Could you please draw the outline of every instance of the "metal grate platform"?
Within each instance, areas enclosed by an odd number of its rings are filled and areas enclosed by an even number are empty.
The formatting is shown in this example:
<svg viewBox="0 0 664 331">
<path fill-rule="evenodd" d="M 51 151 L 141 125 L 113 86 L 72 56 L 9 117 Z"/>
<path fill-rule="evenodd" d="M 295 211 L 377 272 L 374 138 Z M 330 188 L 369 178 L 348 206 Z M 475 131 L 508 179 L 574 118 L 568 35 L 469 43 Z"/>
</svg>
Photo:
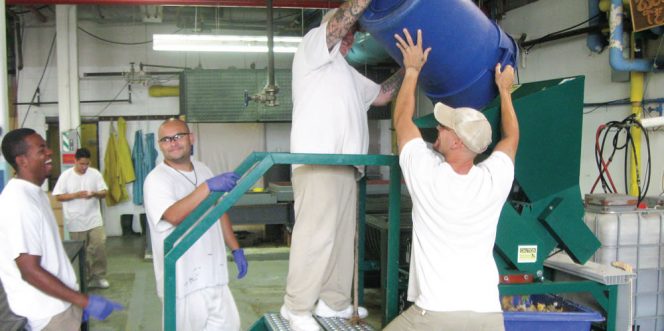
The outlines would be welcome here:
<svg viewBox="0 0 664 331">
<path fill-rule="evenodd" d="M 330 331 L 373 331 L 373 328 L 367 324 L 363 322 L 355 326 L 350 325 L 349 321 L 341 318 L 328 318 L 314 317 L 321 326 L 323 330 Z M 272 331 L 292 331 L 287 321 L 281 317 L 280 313 L 266 313 L 264 317 L 269 330 Z"/>
</svg>

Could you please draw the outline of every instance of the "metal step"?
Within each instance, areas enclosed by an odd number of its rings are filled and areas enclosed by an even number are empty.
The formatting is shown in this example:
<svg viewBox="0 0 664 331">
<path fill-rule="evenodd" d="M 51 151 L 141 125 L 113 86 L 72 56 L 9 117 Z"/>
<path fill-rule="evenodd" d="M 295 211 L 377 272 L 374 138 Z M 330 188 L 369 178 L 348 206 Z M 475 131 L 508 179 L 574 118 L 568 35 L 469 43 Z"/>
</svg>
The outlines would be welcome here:
<svg viewBox="0 0 664 331">
<path fill-rule="evenodd" d="M 315 316 L 315 318 L 321 326 L 323 330 L 328 331 L 373 331 L 373 328 L 364 322 L 362 322 L 358 325 L 354 326 L 350 324 L 349 320 L 338 318 L 324 318 Z M 287 320 L 283 319 L 279 313 L 268 313 L 263 316 L 270 331 L 292 331 Z"/>
</svg>

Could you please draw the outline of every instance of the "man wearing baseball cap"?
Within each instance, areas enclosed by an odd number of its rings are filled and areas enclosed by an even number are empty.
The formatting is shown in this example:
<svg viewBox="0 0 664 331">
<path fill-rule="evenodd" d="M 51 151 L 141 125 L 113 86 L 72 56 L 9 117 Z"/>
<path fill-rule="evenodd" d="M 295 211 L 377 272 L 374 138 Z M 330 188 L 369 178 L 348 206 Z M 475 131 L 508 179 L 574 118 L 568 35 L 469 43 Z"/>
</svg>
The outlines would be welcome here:
<svg viewBox="0 0 664 331">
<path fill-rule="evenodd" d="M 405 28 L 403 37 L 396 35 L 397 44 L 403 55 L 405 77 L 397 99 L 394 120 L 400 156 L 400 165 L 413 202 L 413 241 L 409 277 L 408 300 L 415 303 L 389 324 L 384 330 L 504 330 L 498 287 L 499 277 L 493 254 L 497 226 L 501 210 L 511 188 L 514 176 L 514 161 L 519 139 L 518 123 L 511 99 L 510 90 L 514 76 L 513 68 L 508 65 L 502 71 L 499 63 L 495 68 L 495 80 L 501 98 L 501 125 L 502 137 L 485 161 L 473 164 L 477 155 L 485 152 L 491 141 L 491 126 L 482 112 L 469 108 L 453 108 L 441 103 L 436 104 L 434 110 L 438 133 L 432 150 L 427 146 L 412 119 L 415 108 L 415 92 L 419 72 L 426 62 L 430 49 L 422 50 L 422 32 L 418 29 L 416 44 Z"/>
</svg>

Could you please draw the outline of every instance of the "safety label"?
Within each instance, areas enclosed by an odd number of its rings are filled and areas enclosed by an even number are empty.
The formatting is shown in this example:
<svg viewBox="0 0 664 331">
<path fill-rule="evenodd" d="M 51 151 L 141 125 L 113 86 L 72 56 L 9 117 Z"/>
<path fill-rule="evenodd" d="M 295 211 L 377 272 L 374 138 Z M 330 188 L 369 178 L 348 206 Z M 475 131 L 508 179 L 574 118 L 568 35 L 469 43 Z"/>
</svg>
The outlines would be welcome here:
<svg viewBox="0 0 664 331">
<path fill-rule="evenodd" d="M 535 263 L 537 260 L 537 246 L 535 245 L 519 245 L 518 248 L 518 255 L 517 262 L 520 263 Z"/>
</svg>

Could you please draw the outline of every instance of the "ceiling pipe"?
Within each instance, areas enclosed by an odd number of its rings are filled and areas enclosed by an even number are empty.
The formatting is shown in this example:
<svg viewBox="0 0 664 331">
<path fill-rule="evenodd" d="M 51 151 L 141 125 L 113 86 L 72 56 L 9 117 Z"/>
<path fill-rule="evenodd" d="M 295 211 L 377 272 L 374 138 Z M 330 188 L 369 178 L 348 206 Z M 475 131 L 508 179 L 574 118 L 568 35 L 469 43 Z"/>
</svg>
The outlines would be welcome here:
<svg viewBox="0 0 664 331">
<path fill-rule="evenodd" d="M 267 35 L 268 57 L 268 81 L 261 93 L 250 96 L 247 90 L 244 91 L 244 107 L 246 108 L 251 100 L 260 103 L 261 103 L 269 107 L 274 107 L 280 105 L 276 95 L 279 93 L 279 88 L 275 83 L 274 56 L 274 44 L 273 40 L 274 36 L 273 23 L 273 0 L 267 0 Z"/>
<path fill-rule="evenodd" d="M 169 5 L 192 6 L 235 7 L 251 7 L 266 8 L 266 0 L 7 0 L 6 5 L 52 5 L 59 4 L 82 5 Z M 313 8 L 322 9 L 339 7 L 343 0 L 274 0 L 273 3 L 274 8 Z"/>
<path fill-rule="evenodd" d="M 588 33 L 587 39 L 587 46 L 592 52 L 596 53 L 600 53 L 603 51 L 607 44 L 605 39 L 600 30 Z M 588 0 L 589 26 L 599 26 L 601 20 L 600 16 L 599 0 Z"/>
</svg>

